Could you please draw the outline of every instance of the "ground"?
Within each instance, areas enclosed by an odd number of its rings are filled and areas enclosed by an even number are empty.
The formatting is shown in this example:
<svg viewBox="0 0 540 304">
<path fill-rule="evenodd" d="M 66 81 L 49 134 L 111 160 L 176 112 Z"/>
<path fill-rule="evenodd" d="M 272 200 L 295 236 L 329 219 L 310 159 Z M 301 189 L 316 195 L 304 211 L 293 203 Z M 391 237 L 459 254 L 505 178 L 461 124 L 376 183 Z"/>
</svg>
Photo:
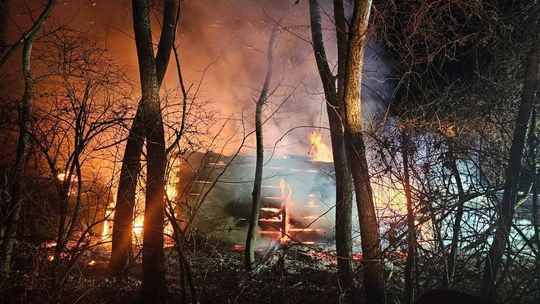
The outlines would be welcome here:
<svg viewBox="0 0 540 304">
<path fill-rule="evenodd" d="M 336 266 L 327 256 L 308 247 L 292 246 L 265 254 L 259 253 L 259 266 L 254 273 L 246 273 L 243 268 L 243 251 L 229 247 L 204 245 L 194 251 L 186 252 L 193 275 L 193 279 L 199 303 L 339 303 L 340 299 L 358 297 L 360 290 L 341 291 L 337 283 Z M 106 276 L 106 267 L 109 253 L 106 247 L 97 247 L 85 251 L 73 265 L 59 265 L 40 247 L 24 249 L 25 254 L 17 258 L 17 267 L 9 281 L 4 283 L 4 287 L 0 292 L 0 302 L 11 303 L 135 303 L 141 286 L 140 275 L 140 258 L 139 256 L 128 277 L 122 280 L 111 279 Z M 168 285 L 173 301 L 181 304 L 184 297 L 189 301 L 191 297 L 188 286 L 183 297 L 179 263 L 174 249 L 170 248 L 166 250 Z M 64 278 L 62 274 L 71 266 L 70 275 Z"/>
</svg>

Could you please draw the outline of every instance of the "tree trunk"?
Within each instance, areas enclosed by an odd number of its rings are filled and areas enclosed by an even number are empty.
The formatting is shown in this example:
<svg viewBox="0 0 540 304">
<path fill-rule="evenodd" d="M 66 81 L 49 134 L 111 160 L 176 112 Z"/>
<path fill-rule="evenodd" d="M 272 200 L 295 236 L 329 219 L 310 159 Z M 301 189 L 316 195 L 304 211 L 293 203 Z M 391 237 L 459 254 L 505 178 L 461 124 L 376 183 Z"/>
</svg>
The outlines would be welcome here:
<svg viewBox="0 0 540 304">
<path fill-rule="evenodd" d="M 465 193 L 459 170 L 458 171 L 457 162 L 455 156 L 455 144 L 454 140 L 450 138 L 448 141 L 448 163 L 455 180 L 458 193 L 458 204 L 452 229 L 452 238 L 450 248 L 450 252 L 447 258 L 448 285 L 451 287 L 454 279 L 455 270 L 456 266 L 457 252 L 459 246 L 459 242 L 461 229 L 461 224 L 464 212 L 464 207 L 466 200 Z"/>
<path fill-rule="evenodd" d="M 536 246 L 538 252 L 536 253 L 535 260 L 536 284 L 537 284 L 536 297 L 537 302 L 540 302 L 540 213 L 538 198 L 539 193 L 538 184 L 538 180 L 540 176 L 538 160 L 538 143 L 539 145 L 537 130 L 537 109 L 533 108 L 531 123 L 530 125 L 529 148 L 531 156 L 531 164 L 530 164 L 532 176 L 532 221 L 534 234 L 533 237 L 533 241 Z"/>
<path fill-rule="evenodd" d="M 131 254 L 132 236 L 132 229 L 133 215 L 135 204 L 136 190 L 138 177 L 141 169 L 140 157 L 145 138 L 145 129 L 141 122 L 142 118 L 141 101 L 140 103 L 129 133 L 121 168 L 118 190 L 114 213 L 113 224 L 111 256 L 108 269 L 111 274 L 116 276 L 121 275 L 129 268 L 129 263 Z"/>
<path fill-rule="evenodd" d="M 403 185 L 406 198 L 407 214 L 407 226 L 408 230 L 407 247 L 407 256 L 405 268 L 405 280 L 406 302 L 407 304 L 411 304 L 414 302 L 415 292 L 414 294 L 416 275 L 416 244 L 417 240 L 416 237 L 415 222 L 412 198 L 412 192 L 410 182 L 409 166 L 410 154 L 410 143 L 406 128 L 401 131 L 402 137 L 402 144 L 403 170 Z"/>
<path fill-rule="evenodd" d="M 22 57 L 22 68 L 24 79 L 24 92 L 19 117 L 19 135 L 17 152 L 11 189 L 11 200 L 9 204 L 8 215 L 2 245 L 2 253 L 0 269 L 2 279 L 9 275 L 13 248 L 16 239 L 17 231 L 22 204 L 22 191 L 24 175 L 24 168 L 26 161 L 28 152 L 29 130 L 32 114 L 32 106 L 34 94 L 34 82 L 31 65 L 31 57 L 33 45 L 37 34 L 41 29 L 45 21 L 49 16 L 55 4 L 56 0 L 49 0 L 44 10 L 29 32 L 27 38 L 24 43 Z"/>
<path fill-rule="evenodd" d="M 164 232 L 164 212 L 165 208 L 164 201 L 166 181 L 165 180 L 167 158 L 165 151 L 165 146 L 164 131 L 159 104 L 155 105 L 148 105 L 152 108 L 148 118 L 149 125 L 147 129 L 148 138 L 147 143 L 147 166 L 146 199 L 143 229 L 142 288 L 141 292 L 143 303 L 166 303 L 167 291 L 165 277 L 164 252 L 163 248 L 164 242 L 163 234 Z M 159 96 L 156 93 L 156 99 L 159 103 Z M 156 91 L 159 90 L 156 83 Z"/>
<path fill-rule="evenodd" d="M 345 146 L 354 182 L 359 219 L 364 270 L 364 285 L 367 303 L 386 303 L 384 276 L 378 228 L 372 191 L 369 175 L 362 129 L 362 115 L 360 99 L 361 83 L 366 37 L 372 1 L 368 0 L 355 0 L 355 4 L 349 37 L 344 92 L 345 116 L 346 120 L 345 129 Z"/>
<path fill-rule="evenodd" d="M 16 41 L 13 45 L 9 46 L 4 45 L 0 45 L 0 69 L 15 52 L 22 43 L 24 48 L 24 43 L 29 40 L 35 40 L 35 37 L 42 27 L 46 19 L 49 17 L 50 13 L 56 2 L 56 0 L 48 0 L 43 11 L 39 16 L 34 22 L 30 29 L 24 32 Z M 8 15 L 8 11 L 11 4 L 11 0 L 0 0 L 0 5 L 4 6 L 0 9 L 3 9 L 2 13 Z M 0 22 L 6 22 L 5 24 L 0 25 L 0 30 L 7 31 L 7 20 L 5 19 L 0 19 Z M 8 33 L 3 33 L 4 39 L 8 38 L 4 36 Z M 5 17 L 0 14 L 0 18 Z M 2 30 L 1 27 L 5 27 Z"/>
<path fill-rule="evenodd" d="M 143 102 L 141 99 L 128 136 L 121 169 L 113 223 L 112 246 L 111 257 L 108 268 L 111 275 L 122 275 L 129 266 L 131 253 L 133 212 L 134 212 L 137 182 L 141 169 L 141 159 L 142 149 L 146 136 L 146 129 L 143 123 Z M 180 6 L 178 0 L 165 0 L 163 20 L 163 27 L 158 47 L 155 64 L 156 68 L 158 87 L 160 87 L 167 69 L 172 46 L 174 43 L 175 32 L 178 21 L 176 16 L 180 16 Z"/>
<path fill-rule="evenodd" d="M 158 78 L 153 50 L 149 11 L 147 0 L 133 0 L 133 20 L 138 59 L 142 93 L 141 108 L 143 124 L 148 137 L 147 144 L 147 163 L 146 200 L 144 216 L 143 235 L 142 283 L 141 294 L 142 303 L 165 303 L 167 299 L 167 289 L 165 277 L 163 242 L 166 159 L 164 132 L 160 104 Z"/>
<path fill-rule="evenodd" d="M 261 192 L 263 168 L 264 154 L 262 119 L 262 111 L 268 97 L 268 92 L 272 74 L 273 62 L 273 52 L 274 42 L 277 31 L 277 26 L 274 26 L 272 30 L 267 49 L 267 71 L 261 92 L 256 104 L 255 119 L 256 149 L 256 159 L 255 176 L 252 197 L 252 203 L 248 229 L 246 238 L 245 251 L 245 267 L 246 271 L 252 271 L 255 264 L 255 256 L 254 252 L 255 246 L 255 233 L 258 225 L 261 200 Z"/>
<path fill-rule="evenodd" d="M 524 64 L 525 72 L 524 85 L 518 110 L 508 162 L 505 173 L 506 178 L 501 206 L 500 215 L 498 219 L 494 239 L 487 256 L 481 286 L 481 293 L 486 296 L 493 296 L 495 289 L 495 282 L 501 265 L 514 215 L 514 208 L 517 197 L 519 179 L 524 147 L 526 139 L 528 126 L 540 82 L 540 35 L 540 23 L 537 18 L 532 18 L 534 24 L 531 39 L 531 46 L 529 50 Z"/>
<path fill-rule="evenodd" d="M 69 175 L 66 174 L 66 179 L 60 183 L 60 186 L 58 191 L 59 205 L 59 209 L 60 213 L 57 231 L 57 235 L 54 256 L 54 261 L 58 264 L 64 247 L 65 233 L 65 224 L 67 216 L 68 207 L 69 201 L 69 191 L 71 187 L 71 174 Z"/>
<path fill-rule="evenodd" d="M 435 208 L 434 208 L 430 193 L 433 193 L 433 188 L 431 184 L 431 180 L 428 171 L 425 171 L 423 177 L 424 183 L 422 183 L 422 192 L 425 196 L 423 204 L 425 204 L 427 208 L 430 219 L 433 226 L 433 234 L 435 246 L 438 251 L 434 251 L 437 257 L 438 257 L 440 253 L 440 258 L 441 259 L 437 258 L 442 266 L 443 270 L 442 275 L 442 285 L 441 283 L 443 289 L 448 289 L 449 284 L 447 266 L 447 260 L 445 252 L 444 240 L 442 236 L 442 220 L 437 219 Z"/>
<path fill-rule="evenodd" d="M 310 10 L 311 32 L 313 43 L 313 48 L 318 70 L 323 86 L 325 94 L 327 114 L 328 114 L 334 164 L 336 188 L 336 224 L 335 228 L 337 261 L 338 265 L 338 274 L 343 285 L 348 286 L 352 283 L 353 272 L 352 253 L 352 185 L 343 140 L 343 131 L 341 119 L 342 106 L 338 105 L 338 99 L 335 82 L 335 78 L 332 74 L 327 60 L 322 33 L 320 10 L 320 5 L 318 0 L 309 0 Z"/>
<path fill-rule="evenodd" d="M 0 54 L 3 54 L 4 50 L 4 49 L 7 45 L 7 31 L 8 26 L 9 14 L 10 5 L 11 0 L 0 0 Z"/>
</svg>

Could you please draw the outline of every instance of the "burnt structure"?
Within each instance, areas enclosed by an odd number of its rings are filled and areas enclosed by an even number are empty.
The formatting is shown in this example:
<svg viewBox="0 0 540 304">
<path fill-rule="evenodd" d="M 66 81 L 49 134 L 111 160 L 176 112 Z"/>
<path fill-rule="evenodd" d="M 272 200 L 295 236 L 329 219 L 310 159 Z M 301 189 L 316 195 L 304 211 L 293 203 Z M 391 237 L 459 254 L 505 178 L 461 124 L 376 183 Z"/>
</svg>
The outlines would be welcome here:
<svg viewBox="0 0 540 304">
<path fill-rule="evenodd" d="M 304 156 L 287 156 L 285 157 L 274 157 L 265 162 L 262 186 L 262 203 L 259 224 L 259 240 L 283 244 L 295 243 L 312 244 L 332 241 L 334 195 L 333 163 L 313 161 Z M 247 219 L 249 215 L 254 172 L 254 158 L 247 156 L 238 156 L 234 158 L 210 152 L 208 153 L 196 153 L 178 163 L 175 169 L 177 173 L 176 196 L 176 212 L 181 222 L 181 227 L 189 233 L 198 231 L 232 244 L 242 243 L 247 225 Z"/>
</svg>

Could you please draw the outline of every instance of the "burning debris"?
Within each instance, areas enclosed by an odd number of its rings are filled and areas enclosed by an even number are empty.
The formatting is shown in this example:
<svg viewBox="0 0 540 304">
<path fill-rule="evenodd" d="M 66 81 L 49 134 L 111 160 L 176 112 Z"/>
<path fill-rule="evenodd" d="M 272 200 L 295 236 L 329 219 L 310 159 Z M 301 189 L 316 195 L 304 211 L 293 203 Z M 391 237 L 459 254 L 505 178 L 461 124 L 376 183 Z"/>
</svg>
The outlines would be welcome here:
<svg viewBox="0 0 540 304">
<path fill-rule="evenodd" d="M 309 223 L 302 228 L 292 224 L 292 219 L 289 211 L 294 207 L 295 203 L 292 194 L 292 187 L 282 178 L 279 182 L 279 187 L 281 194 L 279 197 L 280 204 L 279 208 L 273 207 L 275 197 L 265 196 L 263 201 L 261 211 L 261 215 L 259 221 L 261 229 L 258 234 L 272 237 L 281 244 L 293 243 L 310 244 L 317 244 L 318 240 L 314 239 L 310 241 L 310 236 L 304 232 L 319 232 L 322 228 L 311 228 L 311 224 L 319 217 L 314 214 L 303 216 L 303 218 L 310 217 L 315 220 Z M 303 225 L 301 223 L 296 225 Z M 275 187 L 269 187 L 272 189 Z"/>
<path fill-rule="evenodd" d="M 292 243 L 309 244 L 326 244 L 331 241 L 333 225 L 332 203 L 325 200 L 333 196 L 334 186 L 330 174 L 333 170 L 333 163 L 317 161 L 320 157 L 313 155 L 306 157 L 290 155 L 285 157 L 271 158 L 265 166 L 262 189 L 262 205 L 260 212 L 258 235 L 260 248 L 266 248 L 269 244 L 284 245 Z M 175 192 L 177 196 L 175 200 L 180 227 L 187 230 L 186 234 L 197 233 L 208 234 L 229 244 L 236 250 L 242 250 L 245 236 L 243 232 L 249 212 L 251 196 L 253 160 L 248 156 L 238 156 L 234 159 L 217 153 L 195 153 L 179 165 L 176 172 L 178 174 Z M 322 142 L 318 141 L 319 147 L 325 147 Z"/>
</svg>

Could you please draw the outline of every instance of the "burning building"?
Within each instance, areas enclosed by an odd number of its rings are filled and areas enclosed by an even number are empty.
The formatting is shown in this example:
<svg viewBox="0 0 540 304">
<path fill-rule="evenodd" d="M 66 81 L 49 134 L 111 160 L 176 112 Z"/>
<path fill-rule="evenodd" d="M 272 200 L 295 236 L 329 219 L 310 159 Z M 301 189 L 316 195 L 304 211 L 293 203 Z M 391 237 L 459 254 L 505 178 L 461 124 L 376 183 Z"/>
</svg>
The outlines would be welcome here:
<svg viewBox="0 0 540 304">
<path fill-rule="evenodd" d="M 312 132 L 309 137 L 309 152 L 305 155 L 279 155 L 268 154 L 263 167 L 261 205 L 256 245 L 260 248 L 291 244 L 317 245 L 331 250 L 335 244 L 334 238 L 335 218 L 335 191 L 334 168 L 331 148 L 326 146 L 320 132 Z M 207 238 L 238 249 L 242 248 L 245 240 L 251 208 L 255 166 L 255 156 L 242 154 L 231 156 L 209 151 L 207 152 L 195 152 L 188 155 L 179 155 L 173 160 L 166 190 L 169 211 L 173 211 L 180 228 L 188 238 L 195 237 Z M 405 210 L 404 195 L 400 189 L 394 189 L 395 185 L 377 183 L 372 185 L 376 193 L 377 214 L 383 219 L 381 228 L 383 232 L 390 230 L 400 230 L 393 221 L 397 214 L 404 214 Z M 134 245 L 141 245 L 142 237 L 144 196 L 138 195 L 133 228 Z M 103 240 L 110 240 L 114 208 L 114 204 L 110 204 L 107 210 L 107 217 L 103 224 Z M 172 236 L 173 230 L 171 224 L 167 223 L 164 234 Z M 353 220 L 353 232 L 358 232 L 357 220 Z M 353 217 L 357 216 L 353 207 Z"/>
<path fill-rule="evenodd" d="M 265 165 L 262 186 L 262 200 L 258 232 L 260 244 L 284 244 L 289 242 L 308 244 L 331 242 L 333 225 L 333 199 L 334 193 L 333 164 L 329 162 L 315 161 L 312 156 L 292 156 L 275 157 L 268 160 Z M 233 245 L 243 243 L 251 204 L 251 194 L 253 186 L 254 158 L 249 156 L 228 157 L 215 153 L 196 153 L 183 162 L 178 168 L 177 199 L 177 212 L 180 216 L 182 229 L 189 232 L 198 231 Z"/>
</svg>

